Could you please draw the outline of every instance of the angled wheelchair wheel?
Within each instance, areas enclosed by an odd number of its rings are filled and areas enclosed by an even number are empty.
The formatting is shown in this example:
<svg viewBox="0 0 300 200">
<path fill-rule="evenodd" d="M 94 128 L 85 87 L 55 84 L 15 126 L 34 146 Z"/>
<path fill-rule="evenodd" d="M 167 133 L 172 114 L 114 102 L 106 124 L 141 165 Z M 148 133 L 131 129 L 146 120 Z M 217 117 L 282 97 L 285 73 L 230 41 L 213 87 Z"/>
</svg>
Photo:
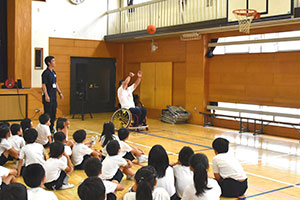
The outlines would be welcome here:
<svg viewBox="0 0 300 200">
<path fill-rule="evenodd" d="M 123 127 L 123 128 L 127 128 L 131 123 L 132 117 L 131 112 L 127 109 L 122 108 L 120 109 L 119 109 L 113 113 L 111 121 L 112 121 L 116 129 L 118 130 Z"/>
</svg>

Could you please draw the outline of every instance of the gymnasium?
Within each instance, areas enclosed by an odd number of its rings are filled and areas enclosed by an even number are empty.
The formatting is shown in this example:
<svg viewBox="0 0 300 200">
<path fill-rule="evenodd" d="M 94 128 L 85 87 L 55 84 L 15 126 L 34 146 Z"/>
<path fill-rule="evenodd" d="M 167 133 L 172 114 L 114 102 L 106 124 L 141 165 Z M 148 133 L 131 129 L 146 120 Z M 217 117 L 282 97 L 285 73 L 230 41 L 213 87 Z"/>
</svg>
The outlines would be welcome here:
<svg viewBox="0 0 300 200">
<path fill-rule="evenodd" d="M 186 146 L 192 148 L 195 154 L 207 155 L 209 165 L 207 172 L 208 177 L 214 178 L 213 159 L 216 155 L 213 146 L 213 141 L 221 137 L 229 141 L 229 153 L 242 165 L 249 186 L 244 194 L 233 197 L 221 197 L 217 199 L 290 200 L 300 199 L 300 61 L 300 0 L 0 0 L 0 85 L 1 123 L 18 124 L 25 118 L 31 119 L 35 130 L 41 122 L 39 118 L 44 113 L 43 86 L 42 73 L 47 69 L 46 56 L 53 56 L 56 62 L 57 100 L 56 118 L 66 118 L 69 123 L 67 133 L 68 140 L 74 144 L 73 134 L 78 130 L 84 130 L 86 134 L 86 141 L 90 142 L 95 152 L 103 152 L 103 148 L 100 139 L 104 124 L 112 120 L 117 130 L 123 127 L 130 129 L 130 135 L 126 143 L 148 154 L 154 145 L 160 145 L 166 150 L 170 163 L 176 163 L 181 149 Z M 147 111 L 146 121 L 147 127 L 140 128 L 132 125 L 138 117 L 128 109 L 120 109 L 118 94 L 120 80 L 129 80 L 128 87 L 140 80 L 134 92 L 139 98 L 141 104 Z M 58 200 L 68 200 L 79 199 L 78 188 L 87 177 L 85 170 L 74 170 L 69 176 L 68 183 L 75 186 L 70 189 L 52 190 Z M 123 189 L 115 192 L 116 199 L 122 199 L 135 183 L 134 178 L 124 176 L 120 183 Z M 138 162 L 136 158 L 131 169 L 135 174 L 142 166 L 147 166 L 148 162 Z M 189 116 L 183 121 L 177 122 L 176 107 Z M 13 160 L 6 163 L 3 167 L 16 170 L 19 162 Z M 16 182 L 26 185 L 22 176 L 15 175 Z M 45 148 L 46 156 L 49 160 L 49 148 Z"/>
</svg>

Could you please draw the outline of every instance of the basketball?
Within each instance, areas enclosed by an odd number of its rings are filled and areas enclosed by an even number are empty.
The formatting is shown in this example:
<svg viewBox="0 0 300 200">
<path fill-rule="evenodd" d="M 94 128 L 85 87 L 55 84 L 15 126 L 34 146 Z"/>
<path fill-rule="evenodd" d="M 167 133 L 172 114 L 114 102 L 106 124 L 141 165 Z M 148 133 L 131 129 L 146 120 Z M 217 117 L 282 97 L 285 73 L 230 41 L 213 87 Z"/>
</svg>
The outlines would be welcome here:
<svg viewBox="0 0 300 200">
<path fill-rule="evenodd" d="M 148 25 L 147 28 L 147 32 L 150 34 L 154 34 L 156 31 L 156 27 L 153 25 Z"/>
</svg>

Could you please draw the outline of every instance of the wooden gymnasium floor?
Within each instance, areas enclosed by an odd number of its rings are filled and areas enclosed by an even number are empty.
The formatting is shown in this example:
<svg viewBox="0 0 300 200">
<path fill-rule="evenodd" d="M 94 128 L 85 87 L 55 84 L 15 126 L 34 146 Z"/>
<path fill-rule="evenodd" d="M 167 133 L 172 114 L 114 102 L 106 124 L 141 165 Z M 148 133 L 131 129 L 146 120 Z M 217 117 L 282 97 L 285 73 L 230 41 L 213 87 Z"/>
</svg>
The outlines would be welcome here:
<svg viewBox="0 0 300 200">
<path fill-rule="evenodd" d="M 236 131 L 212 127 L 204 128 L 200 126 L 187 124 L 183 125 L 174 125 L 163 123 L 158 120 L 148 119 L 150 130 L 142 133 L 130 133 L 129 143 L 143 149 L 147 154 L 153 145 L 158 144 L 163 145 L 169 154 L 170 161 L 176 162 L 178 153 L 182 147 L 187 145 L 193 148 L 195 152 L 200 152 L 206 154 L 211 162 L 214 155 L 211 145 L 214 138 L 222 136 L 226 138 L 231 142 L 230 149 L 242 164 L 247 174 L 249 183 L 249 187 L 244 199 L 263 200 L 293 200 L 300 199 L 300 150 L 299 141 L 295 140 L 268 136 L 264 135 L 256 136 L 246 133 L 240 134 Z M 72 133 L 78 129 L 86 129 L 90 137 L 102 132 L 103 123 L 110 120 L 111 113 L 96 114 L 92 120 L 86 114 L 86 121 L 81 121 L 77 115 L 77 119 L 70 119 L 71 124 L 68 132 L 72 139 Z M 62 190 L 55 192 L 60 200 L 69 200 L 78 199 L 77 192 L 77 188 L 81 181 L 85 179 L 86 177 L 83 171 L 74 171 L 70 178 L 70 183 L 76 184 L 74 189 Z M 133 183 L 133 181 L 124 180 L 120 183 L 127 188 L 122 192 L 116 194 L 120 200 L 122 196 Z M 135 164 L 133 168 L 136 171 L 140 166 Z M 100 144 L 96 144 L 95 148 L 100 148 Z M 39 123 L 34 120 L 35 127 Z M 13 163 L 7 166 L 13 167 Z M 22 178 L 17 179 L 22 182 Z M 208 171 L 212 172 L 211 167 Z"/>
</svg>

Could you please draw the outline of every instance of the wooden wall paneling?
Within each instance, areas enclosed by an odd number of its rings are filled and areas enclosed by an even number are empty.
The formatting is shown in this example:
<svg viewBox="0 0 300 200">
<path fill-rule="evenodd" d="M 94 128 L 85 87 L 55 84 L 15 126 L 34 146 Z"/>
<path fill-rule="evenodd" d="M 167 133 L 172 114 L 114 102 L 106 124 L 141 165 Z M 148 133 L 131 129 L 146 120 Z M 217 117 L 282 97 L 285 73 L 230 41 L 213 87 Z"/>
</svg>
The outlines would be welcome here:
<svg viewBox="0 0 300 200">
<path fill-rule="evenodd" d="M 183 107 L 185 107 L 185 98 L 186 80 L 186 66 L 184 62 L 177 62 L 173 63 L 173 86 L 172 97 L 173 105 L 179 105 Z"/>
<path fill-rule="evenodd" d="M 141 63 L 141 67 L 140 68 L 143 72 L 143 76 L 142 81 L 140 87 L 140 98 L 142 103 L 143 103 L 146 108 L 155 108 L 156 103 L 155 100 L 155 92 L 156 74 L 156 70 L 155 63 Z"/>
<path fill-rule="evenodd" d="M 15 80 L 20 79 L 22 80 L 22 85 L 26 87 L 31 87 L 31 27 L 32 19 L 31 21 L 32 5 L 32 0 L 21 0 L 23 1 L 15 0 L 7 1 L 8 13 L 8 36 L 7 40 L 8 44 L 8 77 Z"/>
<path fill-rule="evenodd" d="M 110 43 L 102 41 L 86 40 L 75 39 L 53 38 L 49 38 L 49 55 L 53 55 L 56 59 L 56 63 L 57 65 L 56 69 L 57 75 L 57 79 L 64 96 L 64 100 L 58 100 L 58 113 L 61 113 L 61 115 L 68 115 L 70 112 L 70 64 L 71 57 L 97 57 L 116 58 L 117 62 L 116 63 L 116 76 L 121 77 L 122 70 L 124 67 L 121 58 L 122 53 L 122 49 L 120 44 Z"/>
<path fill-rule="evenodd" d="M 168 105 L 172 105 L 172 95 L 173 75 L 173 69 L 172 62 L 159 62 L 155 63 L 156 72 L 155 77 L 156 75 L 155 82 L 155 108 L 160 109 L 166 109 L 167 104 Z"/>
</svg>

